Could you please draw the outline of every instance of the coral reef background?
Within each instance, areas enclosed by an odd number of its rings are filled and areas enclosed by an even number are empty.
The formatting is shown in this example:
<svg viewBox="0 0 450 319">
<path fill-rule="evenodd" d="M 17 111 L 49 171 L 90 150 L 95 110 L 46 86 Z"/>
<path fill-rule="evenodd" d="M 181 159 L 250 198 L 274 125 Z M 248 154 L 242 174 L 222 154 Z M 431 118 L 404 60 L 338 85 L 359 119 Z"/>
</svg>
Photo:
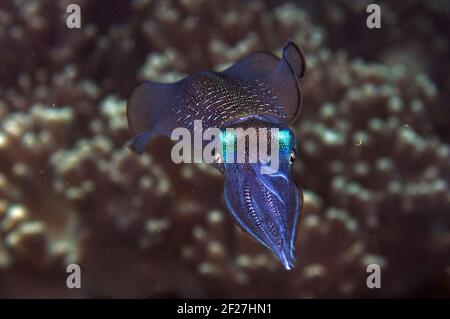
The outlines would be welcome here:
<svg viewBox="0 0 450 319">
<path fill-rule="evenodd" d="M 131 1 L 47 0 L 3 0 L 0 7 L 0 297 L 75 298 L 100 297 L 275 297 L 302 298 L 325 297 L 450 297 L 450 6 L 448 1 L 380 1 L 382 29 L 367 29 L 366 24 L 368 1 L 299 1 L 135 0 Z M 294 126 L 300 150 L 294 167 L 295 179 L 304 190 L 305 203 L 297 243 L 297 267 L 287 273 L 272 256 L 234 225 L 221 200 L 223 177 L 212 168 L 204 165 L 174 165 L 170 159 L 171 142 L 164 138 L 155 139 L 141 158 L 131 153 L 125 146 L 130 137 L 125 114 L 126 97 L 140 79 L 171 82 L 198 70 L 220 70 L 255 50 L 270 50 L 280 55 L 280 47 L 291 37 L 307 55 L 308 70 L 303 85 L 304 107 Z M 66 288 L 66 265 L 77 262 L 82 268 L 82 289 Z M 82 29 L 66 29 L 67 4 L 78 3 L 82 11 Z M 366 288 L 366 265 L 373 263 L 382 265 L 381 289 Z"/>
</svg>

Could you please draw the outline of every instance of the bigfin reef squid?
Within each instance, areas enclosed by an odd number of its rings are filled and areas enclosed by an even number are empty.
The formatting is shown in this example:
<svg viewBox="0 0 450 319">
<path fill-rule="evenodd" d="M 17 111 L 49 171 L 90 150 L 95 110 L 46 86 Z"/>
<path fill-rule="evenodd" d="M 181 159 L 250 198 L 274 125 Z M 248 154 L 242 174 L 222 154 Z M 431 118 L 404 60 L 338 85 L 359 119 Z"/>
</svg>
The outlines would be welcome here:
<svg viewBox="0 0 450 319">
<path fill-rule="evenodd" d="M 222 72 L 207 71 L 195 73 L 175 83 L 160 83 L 149 81 L 142 82 L 132 91 L 127 104 L 127 114 L 129 126 L 136 135 L 130 144 L 130 149 L 141 155 L 152 136 L 162 135 L 170 137 L 175 128 L 184 127 L 192 132 L 194 128 L 194 120 L 201 120 L 204 128 L 214 127 L 226 132 L 226 128 L 254 128 L 258 131 L 264 128 L 268 132 L 274 128 L 278 129 L 277 137 L 279 144 L 279 168 L 275 173 L 261 174 L 261 167 L 268 164 L 262 161 L 240 163 L 219 159 L 213 165 L 224 174 L 224 200 L 227 208 L 239 226 L 261 244 L 266 247 L 277 257 L 287 270 L 293 268 L 295 263 L 294 244 L 298 227 L 299 214 L 303 204 L 303 193 L 291 177 L 291 168 L 296 155 L 296 137 L 287 124 L 293 122 L 299 113 L 302 105 L 300 82 L 306 71 L 305 54 L 290 40 L 284 47 L 281 58 L 269 52 L 256 52 L 240 60 Z"/>
</svg>

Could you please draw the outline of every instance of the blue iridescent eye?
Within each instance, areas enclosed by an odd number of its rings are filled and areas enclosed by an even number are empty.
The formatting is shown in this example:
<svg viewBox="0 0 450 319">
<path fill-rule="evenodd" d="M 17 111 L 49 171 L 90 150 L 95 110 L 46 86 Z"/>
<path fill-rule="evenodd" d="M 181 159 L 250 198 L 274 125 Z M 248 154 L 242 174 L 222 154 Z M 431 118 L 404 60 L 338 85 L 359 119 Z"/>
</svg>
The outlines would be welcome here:
<svg viewBox="0 0 450 319">
<path fill-rule="evenodd" d="M 291 136 L 289 131 L 287 130 L 279 130 L 278 133 L 277 137 L 279 146 L 280 154 L 283 158 L 288 158 L 289 154 L 290 154 L 292 159 L 291 144 Z"/>
<path fill-rule="evenodd" d="M 289 131 L 285 130 L 281 130 L 279 131 L 278 132 L 278 136 L 279 144 L 281 145 L 290 146 L 290 135 Z"/>
<path fill-rule="evenodd" d="M 222 130 L 221 133 L 220 137 L 220 141 L 222 146 L 222 156 L 223 162 L 225 162 L 228 157 L 232 162 L 233 158 L 232 157 L 234 153 L 235 146 L 236 140 L 236 136 L 235 132 L 231 132 L 226 130 Z"/>
</svg>

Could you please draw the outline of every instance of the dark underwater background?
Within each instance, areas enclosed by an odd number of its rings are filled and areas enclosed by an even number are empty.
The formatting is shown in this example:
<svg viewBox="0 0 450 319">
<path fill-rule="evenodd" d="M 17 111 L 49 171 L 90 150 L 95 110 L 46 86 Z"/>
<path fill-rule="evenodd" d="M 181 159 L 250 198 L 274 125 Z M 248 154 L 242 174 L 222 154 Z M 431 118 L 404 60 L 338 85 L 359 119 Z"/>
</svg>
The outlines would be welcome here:
<svg viewBox="0 0 450 319">
<path fill-rule="evenodd" d="M 368 1 L 251 1 L 179 0 L 44 1 L 4 0 L 0 1 L 0 298 L 83 298 L 96 297 L 157 298 L 176 297 L 367 298 L 450 297 L 450 5 L 448 1 L 372 1 L 381 5 L 381 29 L 366 28 Z M 174 165 L 170 158 L 171 142 L 161 137 L 152 141 L 143 157 L 134 156 L 125 146 L 130 137 L 125 111 L 127 96 L 139 81 L 146 79 L 170 83 L 199 70 L 221 70 L 255 50 L 269 50 L 279 55 L 286 40 L 291 39 L 306 53 L 308 70 L 302 84 L 304 99 L 303 111 L 292 126 L 297 136 L 299 153 L 293 170 L 296 182 L 303 188 L 305 201 L 296 245 L 297 267 L 289 272 L 266 250 L 238 228 L 228 214 L 222 200 L 223 177 L 208 165 Z M 81 6 L 82 29 L 69 29 L 65 26 L 67 4 L 76 3 Z M 81 265 L 81 289 L 66 288 L 66 265 L 74 263 Z M 381 265 L 381 289 L 366 288 L 366 266 L 375 263 Z"/>
</svg>

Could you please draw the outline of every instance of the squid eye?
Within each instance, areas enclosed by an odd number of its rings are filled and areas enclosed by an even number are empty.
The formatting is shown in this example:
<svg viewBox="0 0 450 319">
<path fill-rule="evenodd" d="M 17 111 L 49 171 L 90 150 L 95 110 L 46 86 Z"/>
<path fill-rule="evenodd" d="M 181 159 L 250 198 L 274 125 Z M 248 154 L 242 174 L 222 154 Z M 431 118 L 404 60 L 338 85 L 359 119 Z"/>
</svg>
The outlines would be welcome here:
<svg viewBox="0 0 450 319">
<path fill-rule="evenodd" d="M 293 163 L 296 159 L 296 155 L 294 151 L 292 151 L 290 155 L 290 163 Z"/>
<path fill-rule="evenodd" d="M 220 164 L 222 163 L 222 159 L 221 154 L 217 152 L 217 153 L 214 154 L 214 162 Z"/>
</svg>

